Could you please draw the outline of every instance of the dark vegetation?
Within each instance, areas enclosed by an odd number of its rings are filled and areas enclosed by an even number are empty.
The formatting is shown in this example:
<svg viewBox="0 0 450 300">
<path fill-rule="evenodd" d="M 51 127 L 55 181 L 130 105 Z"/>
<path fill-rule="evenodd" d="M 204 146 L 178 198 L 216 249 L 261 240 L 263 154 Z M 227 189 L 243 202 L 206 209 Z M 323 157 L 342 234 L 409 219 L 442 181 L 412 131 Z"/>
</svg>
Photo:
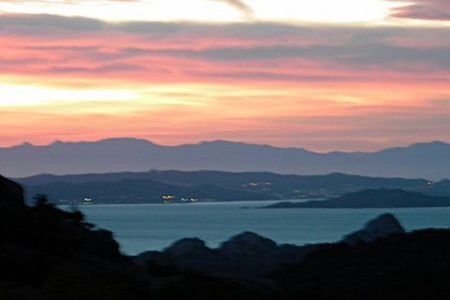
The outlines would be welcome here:
<svg viewBox="0 0 450 300">
<path fill-rule="evenodd" d="M 176 196 L 175 202 L 181 202 L 182 198 L 191 199 L 223 201 L 242 200 L 265 200 L 315 198 L 326 198 L 366 189 L 401 189 L 439 196 L 450 196 L 450 181 L 432 182 L 422 179 L 383 178 L 349 175 L 337 173 L 326 175 L 303 176 L 297 175 L 285 175 L 263 172 L 233 173 L 213 171 L 184 172 L 180 171 L 152 171 L 141 173 L 117 173 L 56 176 L 52 175 L 41 175 L 17 180 L 26 187 L 27 195 L 48 194 L 52 202 L 59 203 L 76 203 L 82 201 L 85 197 L 92 198 L 95 203 L 161 203 L 163 195 L 172 195 Z"/>
<path fill-rule="evenodd" d="M 143 254 L 134 258 L 122 255 L 110 232 L 98 229 L 94 225 L 86 223 L 82 214 L 76 211 L 65 212 L 49 204 L 45 196 L 38 196 L 33 207 L 25 205 L 22 188 L 18 185 L 0 176 L 0 300 L 107 299 L 234 299 L 388 299 L 450 299 L 450 230 L 428 230 L 406 233 L 391 216 L 384 216 L 366 226 L 350 243 L 345 238 L 341 243 L 305 246 L 301 247 L 277 244 L 270 240 L 251 233 L 241 234 L 224 243 L 219 249 L 208 249 L 201 240 L 193 239 L 179 241 L 164 251 Z"/>
</svg>

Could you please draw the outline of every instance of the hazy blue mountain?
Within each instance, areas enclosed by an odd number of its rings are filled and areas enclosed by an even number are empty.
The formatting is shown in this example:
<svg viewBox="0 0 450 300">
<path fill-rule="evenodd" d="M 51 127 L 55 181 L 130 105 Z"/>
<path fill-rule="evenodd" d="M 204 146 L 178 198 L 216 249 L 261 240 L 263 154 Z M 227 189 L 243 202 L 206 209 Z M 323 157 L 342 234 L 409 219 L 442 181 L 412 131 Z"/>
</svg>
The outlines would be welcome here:
<svg viewBox="0 0 450 300">
<path fill-rule="evenodd" d="M 7 177 L 21 177 L 44 173 L 59 174 L 101 173 L 129 171 L 147 171 L 153 169 L 168 170 L 172 169 L 189 171 L 194 170 L 217 170 L 234 172 L 251 171 L 263 172 L 267 171 L 285 174 L 323 174 L 337 172 L 370 176 L 439 179 L 450 178 L 450 145 L 442 142 L 421 143 L 402 148 L 393 148 L 375 152 L 362 152 L 348 153 L 340 152 L 318 153 L 299 148 L 278 148 L 270 146 L 221 141 L 205 142 L 198 144 L 169 147 L 157 145 L 145 140 L 131 139 L 110 139 L 97 142 L 66 143 L 58 142 L 45 146 L 36 146 L 25 144 L 9 148 L 0 148 L 0 169 Z"/>
</svg>

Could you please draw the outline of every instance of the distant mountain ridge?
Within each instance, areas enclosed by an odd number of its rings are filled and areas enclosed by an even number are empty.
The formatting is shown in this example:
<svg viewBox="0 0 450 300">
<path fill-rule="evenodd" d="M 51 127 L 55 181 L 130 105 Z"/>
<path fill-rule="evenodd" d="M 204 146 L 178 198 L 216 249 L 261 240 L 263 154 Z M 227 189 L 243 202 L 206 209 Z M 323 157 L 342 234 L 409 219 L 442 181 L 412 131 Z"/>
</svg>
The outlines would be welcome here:
<svg viewBox="0 0 450 300">
<path fill-rule="evenodd" d="M 131 172 L 100 174 L 62 175 L 39 175 L 15 180 L 25 186 L 29 201 L 35 194 L 45 194 L 50 196 L 51 200 L 59 203 L 78 202 L 86 198 L 92 198 L 97 203 L 161 203 L 165 195 L 175 196 L 174 202 L 185 202 L 189 199 L 216 201 L 261 200 L 328 198 L 365 189 L 399 189 L 424 193 L 428 195 L 441 196 L 450 196 L 450 180 L 444 180 L 437 182 L 432 182 L 422 179 L 386 178 L 357 176 L 338 173 L 323 175 L 283 175 L 266 172 L 248 172 L 236 173 L 216 171 L 152 171 L 148 172 Z"/>
<path fill-rule="evenodd" d="M 124 138 L 126 139 L 109 139 L 96 142 L 55 142 L 46 146 L 36 146 L 25 144 L 8 148 L 0 148 L 0 169 L 7 177 L 23 177 L 45 173 L 59 174 L 107 173 L 128 171 L 139 172 L 153 169 L 193 171 L 198 170 L 213 170 L 233 172 L 243 172 L 247 171 L 262 172 L 266 171 L 284 174 L 325 174 L 337 172 L 357 175 L 387 177 L 422 178 L 433 180 L 450 178 L 450 144 L 442 142 L 419 143 L 406 147 L 391 148 L 375 152 L 340 152 L 318 153 L 299 148 L 277 148 L 272 146 L 223 141 L 216 141 L 176 146 L 161 146 L 142 139 Z"/>
</svg>

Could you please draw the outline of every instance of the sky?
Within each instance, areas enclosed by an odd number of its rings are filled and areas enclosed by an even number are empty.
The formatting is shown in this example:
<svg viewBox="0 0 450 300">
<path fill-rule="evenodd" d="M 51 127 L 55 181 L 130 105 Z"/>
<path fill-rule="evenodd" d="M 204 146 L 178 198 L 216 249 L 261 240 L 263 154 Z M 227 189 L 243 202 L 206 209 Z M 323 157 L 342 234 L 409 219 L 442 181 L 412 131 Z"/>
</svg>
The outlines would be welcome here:
<svg viewBox="0 0 450 300">
<path fill-rule="evenodd" d="M 446 0 L 198 0 L 0 0 L 0 147 L 6 147 L 26 142 L 41 145 L 56 141 L 93 141 L 105 138 L 132 137 L 147 139 L 159 144 L 174 145 L 220 139 L 287 147 L 301 147 L 318 151 L 370 151 L 389 147 L 436 140 L 450 142 L 450 1 Z"/>
</svg>

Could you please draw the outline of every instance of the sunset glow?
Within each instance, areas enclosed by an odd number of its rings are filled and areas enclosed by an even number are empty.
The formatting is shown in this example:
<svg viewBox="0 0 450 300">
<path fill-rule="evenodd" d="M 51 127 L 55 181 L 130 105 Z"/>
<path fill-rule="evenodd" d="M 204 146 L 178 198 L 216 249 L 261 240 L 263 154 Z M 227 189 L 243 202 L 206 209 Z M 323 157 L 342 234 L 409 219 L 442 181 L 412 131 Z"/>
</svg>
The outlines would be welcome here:
<svg viewBox="0 0 450 300">
<path fill-rule="evenodd" d="M 264 0 L 229 1 L 215 0 L 114 1 L 110 0 L 84 1 L 0 1 L 0 146 L 9 146 L 26 142 L 45 144 L 56 140 L 75 141 L 119 137 L 136 137 L 170 145 L 220 139 L 306 148 L 322 151 L 335 150 L 370 150 L 422 141 L 437 140 L 450 141 L 450 18 L 445 17 L 450 11 L 450 6 L 441 1 L 321 0 L 316 1 Z"/>
</svg>

